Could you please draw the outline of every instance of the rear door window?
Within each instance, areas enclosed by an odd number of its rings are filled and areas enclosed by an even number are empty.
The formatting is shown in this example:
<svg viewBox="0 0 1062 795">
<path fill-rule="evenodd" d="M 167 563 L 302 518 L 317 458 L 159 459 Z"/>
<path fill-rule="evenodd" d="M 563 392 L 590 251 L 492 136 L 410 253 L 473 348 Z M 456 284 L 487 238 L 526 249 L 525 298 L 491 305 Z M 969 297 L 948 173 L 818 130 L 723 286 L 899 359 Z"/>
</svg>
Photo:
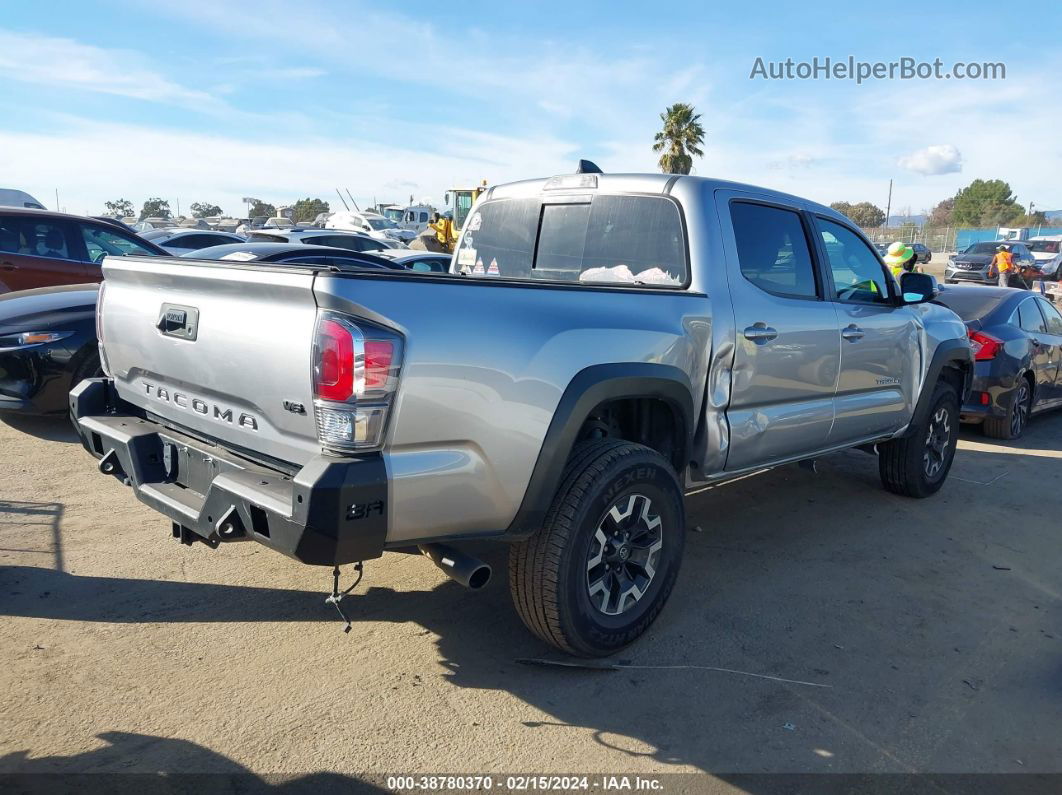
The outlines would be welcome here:
<svg viewBox="0 0 1062 795">
<path fill-rule="evenodd" d="M 74 247 L 68 237 L 68 225 L 62 222 L 48 221 L 37 221 L 30 217 L 14 217 L 5 222 L 0 233 L 0 249 L 27 256 L 42 257 L 52 259 L 75 260 Z"/>
<path fill-rule="evenodd" d="M 678 207 L 667 198 L 646 196 L 599 195 L 570 201 L 530 199 L 498 200 L 481 205 L 469 217 L 455 259 L 457 269 L 464 273 L 479 276 L 549 281 L 657 286 L 682 286 L 687 280 L 684 231 Z"/>
<path fill-rule="evenodd" d="M 1021 329 L 1030 333 L 1046 333 L 1045 322 L 1033 299 L 1027 299 L 1020 304 L 1018 308 L 1018 323 Z"/>
<path fill-rule="evenodd" d="M 791 210 L 745 202 L 732 202 L 730 208 L 740 269 L 744 278 L 763 291 L 784 297 L 817 298 L 817 289 L 810 249 L 799 214 Z"/>
</svg>

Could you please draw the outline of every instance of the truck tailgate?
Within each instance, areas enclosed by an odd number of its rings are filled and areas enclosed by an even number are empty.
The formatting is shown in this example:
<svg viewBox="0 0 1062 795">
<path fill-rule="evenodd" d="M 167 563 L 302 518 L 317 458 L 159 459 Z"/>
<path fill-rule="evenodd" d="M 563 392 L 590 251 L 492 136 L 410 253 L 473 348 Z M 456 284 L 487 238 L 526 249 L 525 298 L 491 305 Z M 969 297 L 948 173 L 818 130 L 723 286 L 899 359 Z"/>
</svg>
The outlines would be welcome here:
<svg viewBox="0 0 1062 795">
<path fill-rule="evenodd" d="M 248 449 L 300 466 L 319 452 L 313 413 L 311 358 L 316 312 L 313 271 L 275 265 L 219 264 L 204 260 L 155 257 L 108 257 L 104 262 L 105 288 L 102 294 L 102 337 L 106 366 L 121 398 L 171 422 L 237 449 Z"/>
</svg>

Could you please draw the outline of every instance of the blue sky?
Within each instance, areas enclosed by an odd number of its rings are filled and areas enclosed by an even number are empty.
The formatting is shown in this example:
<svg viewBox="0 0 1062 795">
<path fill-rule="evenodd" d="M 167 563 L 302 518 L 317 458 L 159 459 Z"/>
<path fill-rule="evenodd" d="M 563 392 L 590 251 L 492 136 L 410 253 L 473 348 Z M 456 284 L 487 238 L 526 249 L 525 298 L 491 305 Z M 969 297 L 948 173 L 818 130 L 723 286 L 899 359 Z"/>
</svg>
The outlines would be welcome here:
<svg viewBox="0 0 1062 795">
<path fill-rule="evenodd" d="M 104 199 L 124 196 L 139 204 L 152 194 L 182 205 L 208 200 L 237 215 L 242 195 L 282 204 L 310 194 L 334 202 L 336 186 L 350 189 L 359 200 L 441 199 L 447 187 L 569 172 L 578 157 L 590 157 L 608 171 L 654 170 L 656 157 L 649 149 L 661 109 L 675 100 L 695 103 L 707 128 L 706 156 L 695 163 L 695 173 L 768 185 L 826 202 L 870 200 L 884 207 L 889 179 L 894 178 L 893 210 L 922 211 L 977 177 L 1007 179 L 1021 200 L 1044 209 L 1062 209 L 1062 97 L 1058 88 L 1062 51 L 1056 32 L 1062 28 L 1059 3 L 1023 3 L 1019 18 L 997 3 L 956 3 L 940 10 L 850 3 L 793 4 L 475 2 L 460 4 L 261 1 L 247 4 L 182 0 L 176 3 L 70 2 L 6 4 L 0 27 L 0 186 L 23 188 L 53 206 L 58 187 L 62 206 L 72 212 L 101 212 Z M 1006 62 L 1006 80 L 765 81 L 748 77 L 756 60 L 848 57 L 883 62 L 909 55 L 921 60 Z"/>
</svg>

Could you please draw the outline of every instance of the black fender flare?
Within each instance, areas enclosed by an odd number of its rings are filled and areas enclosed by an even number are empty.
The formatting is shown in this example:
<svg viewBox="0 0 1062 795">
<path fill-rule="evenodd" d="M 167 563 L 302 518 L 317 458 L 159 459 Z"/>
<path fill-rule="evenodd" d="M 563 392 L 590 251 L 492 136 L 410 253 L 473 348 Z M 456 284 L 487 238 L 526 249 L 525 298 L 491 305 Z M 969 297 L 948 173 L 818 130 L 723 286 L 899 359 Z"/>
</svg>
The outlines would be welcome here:
<svg viewBox="0 0 1062 795">
<path fill-rule="evenodd" d="M 578 372 L 565 389 L 555 410 L 537 459 L 520 507 L 505 534 L 516 539 L 526 537 L 540 528 L 560 486 L 564 468 L 581 428 L 594 409 L 605 402 L 621 399 L 649 398 L 664 401 L 683 424 L 678 434 L 679 446 L 675 458 L 685 466 L 691 447 L 695 426 L 691 383 L 685 372 L 675 366 L 653 363 L 611 363 L 591 366 Z"/>
<path fill-rule="evenodd" d="M 971 387 L 973 375 L 973 352 L 967 339 L 954 339 L 941 342 L 937 347 L 930 362 L 922 389 L 915 406 L 912 419 L 904 436 L 909 435 L 925 421 L 931 408 L 932 395 L 945 367 L 956 367 L 963 374 L 964 380 L 959 396 L 960 409 L 967 397 Z"/>
</svg>

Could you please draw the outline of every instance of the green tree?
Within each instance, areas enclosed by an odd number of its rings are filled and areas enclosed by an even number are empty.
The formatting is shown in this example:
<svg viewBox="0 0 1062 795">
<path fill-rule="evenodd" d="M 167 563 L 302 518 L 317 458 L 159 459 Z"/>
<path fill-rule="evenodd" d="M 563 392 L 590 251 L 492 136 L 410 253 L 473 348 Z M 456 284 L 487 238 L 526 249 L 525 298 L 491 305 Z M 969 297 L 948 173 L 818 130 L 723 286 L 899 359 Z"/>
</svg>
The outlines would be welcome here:
<svg viewBox="0 0 1062 795">
<path fill-rule="evenodd" d="M 307 198 L 296 201 L 293 207 L 295 216 L 294 218 L 295 222 L 308 221 L 312 221 L 321 213 L 327 213 L 330 209 L 328 202 L 322 200 L 317 198 Z"/>
<path fill-rule="evenodd" d="M 948 226 L 954 224 L 954 211 L 955 197 L 947 198 L 938 203 L 929 214 L 927 223 L 931 226 Z"/>
<path fill-rule="evenodd" d="M 140 219 L 151 217 L 170 218 L 172 214 L 170 208 L 168 201 L 157 197 L 148 199 L 144 203 L 140 215 Z"/>
<path fill-rule="evenodd" d="M 684 103 L 675 103 L 667 108 L 660 116 L 664 128 L 655 135 L 653 151 L 660 153 L 659 166 L 663 173 L 678 174 L 690 174 L 694 156 L 704 156 L 701 147 L 704 141 L 705 131 L 699 122 L 700 114 L 695 113 L 694 106 Z"/>
<path fill-rule="evenodd" d="M 272 218 L 276 216 L 276 209 L 274 205 L 255 199 L 252 203 L 249 212 L 250 217 L 264 216 Z"/>
<path fill-rule="evenodd" d="M 134 215 L 134 206 L 133 202 L 124 198 L 120 198 L 114 201 L 106 201 L 105 206 L 107 214 L 114 215 L 121 217 L 126 217 Z"/>
<path fill-rule="evenodd" d="M 882 226 L 885 222 L 885 212 L 870 202 L 865 201 L 854 204 L 844 201 L 839 201 L 831 204 L 831 208 L 841 213 L 863 228 L 873 228 Z"/>
<path fill-rule="evenodd" d="M 976 179 L 968 186 L 959 191 L 954 198 L 953 211 L 953 220 L 955 224 L 969 226 L 987 226 L 1008 225 L 1018 218 L 1024 215 L 1024 209 L 1017 201 L 1008 183 L 1001 180 L 988 180 Z"/>
<path fill-rule="evenodd" d="M 194 218 L 203 218 L 211 216 L 217 216 L 222 215 L 223 211 L 219 206 L 209 203 L 205 203 L 195 202 L 190 205 L 190 210 Z"/>
</svg>

